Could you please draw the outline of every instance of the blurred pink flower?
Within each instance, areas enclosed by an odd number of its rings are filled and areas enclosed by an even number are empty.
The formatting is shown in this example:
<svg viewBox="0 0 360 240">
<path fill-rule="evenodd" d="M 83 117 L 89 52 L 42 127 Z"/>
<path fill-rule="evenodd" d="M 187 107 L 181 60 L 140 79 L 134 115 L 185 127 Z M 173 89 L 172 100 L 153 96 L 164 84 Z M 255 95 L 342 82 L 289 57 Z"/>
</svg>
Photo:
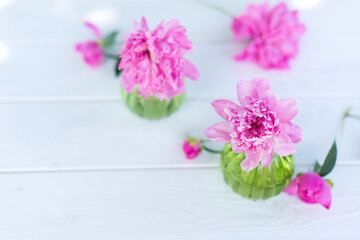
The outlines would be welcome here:
<svg viewBox="0 0 360 240">
<path fill-rule="evenodd" d="M 189 61 L 183 57 L 185 53 L 192 49 L 192 44 L 186 35 L 186 29 L 180 25 L 177 20 L 172 20 L 165 24 L 162 22 L 152 31 L 148 28 L 146 20 L 143 16 L 139 26 L 136 22 L 133 29 L 125 38 L 125 43 L 120 54 L 122 59 L 119 65 L 119 69 L 123 69 L 122 78 L 122 86 L 126 92 L 131 93 L 137 85 L 139 89 L 139 94 L 144 95 L 147 99 L 152 95 L 162 100 L 171 98 L 185 92 L 185 84 L 183 78 L 186 77 L 195 80 L 199 78 L 199 73 L 196 67 Z"/>
<path fill-rule="evenodd" d="M 294 144 L 302 140 L 302 130 L 290 121 L 299 113 L 296 104 L 296 100 L 292 99 L 280 99 L 271 92 L 269 81 L 266 79 L 255 79 L 251 81 L 247 80 L 242 80 L 237 86 L 237 95 L 241 106 L 227 100 L 217 100 L 211 103 L 215 110 L 225 121 L 219 122 L 207 129 L 204 133 L 209 139 L 219 142 L 230 142 L 233 150 L 236 152 L 244 152 L 247 158 L 240 164 L 245 171 L 253 170 L 261 161 L 262 166 L 267 167 L 272 163 L 273 157 L 273 152 L 280 156 L 286 156 L 292 154 L 296 151 Z"/>
<path fill-rule="evenodd" d="M 199 139 L 195 138 L 188 138 L 183 144 L 183 150 L 185 154 L 187 159 L 193 159 L 197 157 L 201 151 L 202 149 L 202 143 Z"/>
<path fill-rule="evenodd" d="M 311 172 L 307 172 L 300 176 L 293 179 L 288 187 L 283 190 L 286 193 L 290 195 L 295 195 L 297 194 L 300 199 L 305 202 L 311 204 L 318 203 L 325 207 L 325 208 L 329 209 L 331 204 L 331 187 L 326 180 L 323 180 L 318 174 Z"/>
<path fill-rule="evenodd" d="M 102 36 L 100 30 L 94 25 L 88 22 L 84 23 L 94 34 L 98 39 L 98 41 L 89 41 L 82 43 L 77 44 L 76 46 L 76 50 L 81 53 L 82 53 L 84 61 L 90 66 L 95 68 L 96 67 L 97 67 L 103 62 L 104 58 L 104 53 L 100 43 Z"/>
<path fill-rule="evenodd" d="M 297 11 L 288 11 L 286 3 L 280 3 L 273 8 L 269 8 L 268 3 L 264 3 L 258 6 L 249 5 L 245 13 L 233 19 L 232 28 L 235 35 L 235 40 L 242 39 L 250 39 L 250 42 L 245 49 L 244 52 L 236 56 L 235 60 L 239 61 L 248 60 L 256 62 L 265 69 L 289 69 L 289 60 L 293 58 L 297 55 L 299 42 L 301 37 L 305 31 L 305 26 L 298 21 Z"/>
</svg>

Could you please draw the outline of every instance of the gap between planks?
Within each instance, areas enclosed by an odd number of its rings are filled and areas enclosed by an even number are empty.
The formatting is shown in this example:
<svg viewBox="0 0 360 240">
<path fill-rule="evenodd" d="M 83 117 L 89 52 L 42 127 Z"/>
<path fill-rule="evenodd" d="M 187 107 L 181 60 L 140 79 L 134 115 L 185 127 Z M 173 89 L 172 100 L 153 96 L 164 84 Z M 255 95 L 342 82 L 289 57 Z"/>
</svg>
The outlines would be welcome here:
<svg viewBox="0 0 360 240">
<path fill-rule="evenodd" d="M 220 168 L 219 164 L 198 164 L 194 165 L 190 164 L 175 164 L 173 165 L 150 165 L 128 166 L 115 166 L 93 167 L 74 167 L 52 168 L 45 168 L 47 167 L 39 168 L 33 168 L 23 169 L 19 168 L 7 169 L 0 169 L 0 174 L 20 174 L 43 173 L 54 173 L 89 172 L 99 172 L 122 171 L 150 170 L 169 170 L 176 169 L 174 170 L 183 169 L 211 169 Z M 338 166 L 347 167 L 356 166 L 360 166 L 360 160 L 356 161 L 342 161 L 335 164 Z M 295 164 L 299 167 L 311 167 L 313 164 Z"/>
<path fill-rule="evenodd" d="M 76 103 L 99 102 L 122 102 L 121 96 L 61 96 L 49 97 L 45 96 L 43 97 L 0 97 L 0 104 L 19 103 L 66 103 Z M 301 100 L 349 100 L 360 99 L 360 94 L 336 93 L 331 93 L 329 94 L 308 94 L 288 95 L 284 94 L 283 98 L 289 98 L 287 97 L 295 98 Z M 187 101 L 211 101 L 215 99 L 223 99 L 229 97 L 219 96 L 201 96 L 187 97 Z M 235 100 L 235 98 L 231 98 L 230 100 Z"/>
<path fill-rule="evenodd" d="M 30 46 L 38 45 L 45 46 L 43 45 L 50 46 L 72 46 L 80 40 L 78 39 L 65 38 L 63 39 L 38 39 L 34 38 L 22 39 L 4 38 L 0 41 L 3 41 L 12 45 L 25 46 L 29 45 Z M 306 40 L 306 44 L 315 45 L 321 45 L 325 44 L 332 45 L 359 45 L 360 40 L 360 36 L 340 37 L 325 36 L 323 37 L 308 37 L 304 40 Z M 206 38 L 192 37 L 192 42 L 195 44 L 213 45 L 226 44 L 237 44 L 241 41 L 235 41 L 230 38 L 216 38 L 210 37 Z"/>
</svg>

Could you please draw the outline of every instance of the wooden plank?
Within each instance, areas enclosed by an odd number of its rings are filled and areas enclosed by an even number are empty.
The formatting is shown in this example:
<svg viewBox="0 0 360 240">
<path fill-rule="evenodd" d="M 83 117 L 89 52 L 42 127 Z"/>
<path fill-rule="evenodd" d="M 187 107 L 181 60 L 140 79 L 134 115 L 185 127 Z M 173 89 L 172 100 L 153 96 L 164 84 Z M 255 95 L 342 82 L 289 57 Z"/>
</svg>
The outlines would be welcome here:
<svg viewBox="0 0 360 240">
<path fill-rule="evenodd" d="M 214 123 L 222 120 L 215 112 L 207 101 L 187 101 L 178 112 L 169 118 L 159 121 L 149 121 L 141 119 L 129 111 L 123 103 L 119 102 L 61 103 L 32 103 L 0 104 L 0 111 L 3 115 L 0 119 L 0 155 L 2 169 L 51 168 L 58 169 L 72 167 L 100 167 L 123 166 L 181 165 L 218 164 L 220 158 L 216 155 L 204 153 L 197 159 L 193 161 L 185 160 L 181 147 L 187 133 L 197 137 L 204 138 L 203 131 Z M 304 129 L 304 141 L 297 145 L 298 150 L 297 161 L 304 164 L 311 163 L 316 159 L 323 160 L 340 126 L 340 119 L 343 112 L 349 105 L 351 101 L 343 100 L 324 101 L 318 100 L 301 100 L 299 104 L 300 113 L 294 121 Z M 339 161 L 360 160 L 360 153 L 357 144 L 360 139 L 360 125 L 357 121 L 349 119 L 346 124 L 343 143 L 339 150 Z M 223 145 L 218 143 L 211 146 L 220 149 Z"/>
<path fill-rule="evenodd" d="M 340 239 L 352 239 L 356 236 L 360 222 L 360 211 L 357 204 L 360 200 L 359 166 L 337 167 L 330 177 L 334 182 L 332 207 L 329 211 L 319 205 L 307 205 L 296 198 L 282 194 L 266 201 L 255 202 L 242 198 L 236 194 L 224 183 L 219 169 L 158 170 L 85 173 L 31 174 L 0 174 L 2 198 L 0 200 L 0 238 L 9 240 L 22 239 L 34 240 L 51 239 L 55 240 L 70 239 L 92 240 L 105 239 L 153 240 L 184 239 L 238 239 L 242 238 L 259 239 Z"/>
<path fill-rule="evenodd" d="M 173 1 L 159 0 L 153 1 L 139 0 L 135 2 L 130 0 L 118 1 L 114 0 L 92 1 L 40 1 L 36 0 L 28 1 L 19 1 L 7 0 L 9 4 L 0 6 L 0 37 L 13 40 L 40 40 L 48 39 L 56 41 L 63 40 L 75 40 L 89 37 L 90 33 L 82 25 L 83 20 L 91 20 L 99 25 L 105 31 L 116 28 L 124 32 L 131 28 L 134 21 L 139 21 L 142 15 L 147 17 L 152 28 L 163 19 L 168 20 L 172 18 L 178 18 L 187 29 L 191 38 L 201 41 L 220 41 L 232 39 L 232 34 L 230 30 L 230 18 L 220 13 L 191 1 Z M 357 23 L 359 18 L 357 13 L 360 6 L 358 0 L 349 0 L 344 4 L 338 4 L 337 0 L 320 1 L 322 0 L 313 1 L 285 0 L 291 9 L 298 9 L 301 21 L 308 27 L 306 37 L 329 41 L 331 39 L 355 42 L 353 38 L 360 39 L 360 27 Z M 262 0 L 250 1 L 237 1 L 225 0 L 218 3 L 214 1 L 207 1 L 216 3 L 237 15 L 243 12 L 248 4 L 253 3 L 258 4 L 263 2 Z M 269 4 L 274 5 L 279 1 L 271 0 Z M 336 13 L 336 18 L 332 16 Z"/>
<path fill-rule="evenodd" d="M 281 97 L 306 98 L 346 98 L 350 99 L 355 98 L 360 99 L 360 81 L 355 81 L 354 76 L 360 76 L 360 45 L 353 46 L 344 44 L 340 45 L 329 44 L 321 45 L 308 45 L 304 46 L 298 58 L 292 62 L 292 69 L 288 71 L 266 71 L 251 63 L 240 63 L 233 61 L 232 57 L 241 50 L 241 46 L 236 44 L 197 44 L 193 53 L 189 54 L 189 58 L 198 66 L 201 76 L 197 82 L 188 80 L 188 97 L 206 99 L 221 98 L 235 98 L 235 88 L 238 81 L 243 78 L 266 77 L 270 79 L 274 91 Z M 80 55 L 76 53 L 72 44 L 60 45 L 16 45 L 11 45 L 9 58 L 0 67 L 1 78 L 0 85 L 0 101 L 5 98 L 57 97 L 84 96 L 88 97 L 99 96 L 119 96 L 120 79 L 114 76 L 115 61 L 109 59 L 105 65 L 97 69 L 92 69 L 85 65 Z M 22 63 L 21 59 L 26 59 L 26 64 Z"/>
</svg>

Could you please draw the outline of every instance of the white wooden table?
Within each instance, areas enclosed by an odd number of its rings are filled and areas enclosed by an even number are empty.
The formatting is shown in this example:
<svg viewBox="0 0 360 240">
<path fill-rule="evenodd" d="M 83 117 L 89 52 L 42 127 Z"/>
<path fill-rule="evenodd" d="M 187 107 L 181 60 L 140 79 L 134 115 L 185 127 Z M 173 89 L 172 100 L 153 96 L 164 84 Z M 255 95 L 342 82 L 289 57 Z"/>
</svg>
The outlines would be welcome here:
<svg viewBox="0 0 360 240">
<path fill-rule="evenodd" d="M 301 51 L 296 60 L 291 61 L 291 71 L 265 71 L 250 63 L 237 63 L 232 60 L 233 55 L 244 47 L 231 41 L 230 21 L 228 17 L 190 1 L 103 0 L 95 1 L 67 0 L 0 0 L 0 240 L 70 240 L 89 240 L 150 239 L 155 240 L 190 239 L 359 239 L 360 209 L 360 123 L 349 119 L 346 123 L 336 168 L 329 176 L 334 182 L 332 207 L 329 211 L 319 205 L 306 205 L 296 198 L 282 194 L 267 201 L 252 202 L 237 195 L 224 183 L 219 167 L 219 156 L 205 153 L 193 161 L 185 160 L 181 148 L 186 132 L 201 138 L 203 130 L 220 119 L 210 106 L 210 101 L 221 98 L 236 99 L 235 85 L 240 78 L 266 77 L 270 79 L 274 92 L 283 97 L 298 98 L 300 111 L 295 120 L 304 130 L 304 140 L 297 146 L 296 171 L 306 171 L 316 159 L 323 160 L 339 128 L 341 115 L 347 107 L 354 105 L 354 113 L 360 114 L 360 2 L 356 0 L 287 0 L 289 7 L 299 9 L 301 20 L 307 25 L 307 31 L 301 42 Z M 75 43 L 92 38 L 91 33 L 82 25 L 85 18 L 97 24 L 106 32 L 116 28 L 124 32 L 130 29 L 134 20 L 139 21 L 144 14 L 153 28 L 162 19 L 178 18 L 188 30 L 188 34 L 194 43 L 194 52 L 188 56 L 199 68 L 202 78 L 197 82 L 189 82 L 186 102 L 179 111 L 168 119 L 152 122 L 140 119 L 129 112 L 122 102 L 119 93 L 119 80 L 113 76 L 113 62 L 109 61 L 100 68 L 93 70 L 86 66 L 74 49 Z M 236 13 L 242 13 L 249 1 L 226 1 L 218 3 Z"/>
</svg>

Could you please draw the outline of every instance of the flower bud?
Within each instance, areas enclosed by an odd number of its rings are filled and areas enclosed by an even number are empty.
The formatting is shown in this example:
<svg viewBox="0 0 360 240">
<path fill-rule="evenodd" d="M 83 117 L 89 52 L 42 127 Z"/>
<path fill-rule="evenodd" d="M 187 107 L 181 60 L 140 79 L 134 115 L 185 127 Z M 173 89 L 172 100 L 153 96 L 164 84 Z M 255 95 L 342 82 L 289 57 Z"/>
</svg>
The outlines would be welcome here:
<svg viewBox="0 0 360 240">
<path fill-rule="evenodd" d="M 290 195 L 295 195 L 297 194 L 300 199 L 304 202 L 309 204 L 313 204 L 318 203 L 325 207 L 325 208 L 329 209 L 331 204 L 331 189 L 332 181 L 331 184 L 326 180 L 322 179 L 318 174 L 311 172 L 307 172 L 298 177 L 294 178 L 288 187 L 283 191 Z"/>
<path fill-rule="evenodd" d="M 201 140 L 200 140 L 196 138 L 190 137 L 192 138 L 188 138 L 185 142 L 184 140 L 183 146 L 183 150 L 185 154 L 187 159 L 193 159 L 197 157 L 201 151 L 202 149 L 202 144 Z"/>
<path fill-rule="evenodd" d="M 89 41 L 77 44 L 76 47 L 76 51 L 80 52 L 83 56 L 84 61 L 90 66 L 94 68 L 95 68 L 101 65 L 104 60 L 104 52 L 101 45 L 102 37 L 100 30 L 94 25 L 88 22 L 84 23 L 94 34 L 97 38 L 97 40 L 95 41 Z"/>
</svg>

